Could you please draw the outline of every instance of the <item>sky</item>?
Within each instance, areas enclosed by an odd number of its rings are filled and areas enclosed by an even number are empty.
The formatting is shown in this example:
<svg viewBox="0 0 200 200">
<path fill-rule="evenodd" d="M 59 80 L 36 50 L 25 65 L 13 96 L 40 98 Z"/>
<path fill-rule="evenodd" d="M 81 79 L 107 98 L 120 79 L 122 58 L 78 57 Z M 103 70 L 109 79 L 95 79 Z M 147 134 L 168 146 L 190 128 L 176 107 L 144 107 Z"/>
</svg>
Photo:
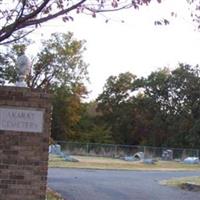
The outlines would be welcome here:
<svg viewBox="0 0 200 200">
<path fill-rule="evenodd" d="M 182 62 L 194 65 L 200 63 L 200 33 L 195 30 L 195 24 L 192 22 L 186 1 L 180 0 L 163 0 L 162 4 L 152 3 L 151 5 L 142 7 L 139 11 L 131 9 L 108 14 L 106 16 L 100 15 L 95 18 L 85 15 L 74 15 L 74 21 L 63 24 L 62 20 L 54 20 L 43 25 L 42 28 L 36 30 L 31 36 L 37 41 L 49 37 L 52 32 L 66 32 L 70 31 L 74 33 L 74 37 L 80 40 L 86 40 L 86 51 L 83 55 L 84 61 L 89 64 L 88 71 L 89 71 L 90 81 L 87 86 L 90 93 L 88 99 L 93 101 L 102 91 L 107 78 L 111 75 L 117 75 L 128 71 L 140 77 L 148 75 L 159 68 L 168 67 L 171 69 L 175 68 L 179 62 Z M 170 20 L 169 26 L 155 26 L 153 21 L 165 18 Z M 171 11 L 177 13 L 176 19 L 170 15 Z M 35 45 L 35 52 L 39 48 L 37 42 Z M 104 23 L 106 19 L 110 19 L 108 23 Z"/>
</svg>

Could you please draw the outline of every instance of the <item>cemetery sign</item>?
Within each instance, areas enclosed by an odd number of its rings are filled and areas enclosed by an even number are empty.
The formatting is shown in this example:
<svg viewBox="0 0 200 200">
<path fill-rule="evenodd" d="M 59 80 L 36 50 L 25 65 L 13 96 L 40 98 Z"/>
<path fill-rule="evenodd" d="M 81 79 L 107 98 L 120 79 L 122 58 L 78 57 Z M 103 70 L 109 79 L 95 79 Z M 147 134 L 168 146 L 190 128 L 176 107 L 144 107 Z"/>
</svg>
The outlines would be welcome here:
<svg viewBox="0 0 200 200">
<path fill-rule="evenodd" d="M 44 111 L 42 110 L 35 110 L 32 108 L 8 108 L 2 107 L 4 108 L 0 108 L 0 130 L 10 131 L 25 132 L 42 133 L 43 131 L 43 120 Z"/>
</svg>

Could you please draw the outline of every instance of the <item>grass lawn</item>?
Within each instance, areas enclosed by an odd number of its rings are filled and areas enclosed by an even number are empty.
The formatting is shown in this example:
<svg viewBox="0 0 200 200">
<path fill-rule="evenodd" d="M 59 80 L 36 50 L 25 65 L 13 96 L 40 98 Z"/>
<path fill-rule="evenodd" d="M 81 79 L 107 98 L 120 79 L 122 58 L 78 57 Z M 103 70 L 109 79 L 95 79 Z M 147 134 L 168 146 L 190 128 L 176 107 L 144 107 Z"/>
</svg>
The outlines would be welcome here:
<svg viewBox="0 0 200 200">
<path fill-rule="evenodd" d="M 165 185 L 174 187 L 178 187 L 182 189 L 196 192 L 200 192 L 200 179 L 199 175 L 198 177 L 196 176 L 192 176 L 194 177 L 187 177 L 177 178 L 166 180 L 161 181 L 160 183 L 161 185 Z"/>
<path fill-rule="evenodd" d="M 190 171 L 199 170 L 200 172 L 200 164 L 184 164 L 179 162 L 171 161 L 159 161 L 154 164 L 145 164 L 141 162 L 137 161 L 126 161 L 118 159 L 107 158 L 97 157 L 77 156 L 72 156 L 75 158 L 79 160 L 81 162 L 67 162 L 57 156 L 51 155 L 49 157 L 49 167 L 68 168 L 73 168 L 94 169 L 107 169 L 128 170 L 151 170 L 172 171 L 183 171 L 185 170 Z"/>
<path fill-rule="evenodd" d="M 180 187 L 181 185 L 185 183 L 189 183 L 193 184 L 198 185 L 200 186 L 200 177 L 194 176 L 192 177 L 187 177 L 177 178 L 166 180 L 161 181 L 161 184 L 166 185 L 172 186 L 176 186 Z"/>
</svg>

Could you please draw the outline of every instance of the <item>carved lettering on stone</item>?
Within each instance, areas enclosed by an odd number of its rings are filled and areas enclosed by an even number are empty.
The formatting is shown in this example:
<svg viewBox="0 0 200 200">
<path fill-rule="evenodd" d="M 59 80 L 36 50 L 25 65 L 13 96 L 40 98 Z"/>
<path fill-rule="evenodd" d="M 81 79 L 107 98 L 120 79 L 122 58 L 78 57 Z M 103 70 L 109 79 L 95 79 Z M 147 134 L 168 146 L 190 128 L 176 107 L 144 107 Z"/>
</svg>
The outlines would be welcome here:
<svg viewBox="0 0 200 200">
<path fill-rule="evenodd" d="M 10 131 L 29 132 L 38 133 L 42 133 L 43 131 L 43 119 L 44 111 L 40 110 L 36 110 L 28 108 L 0 108 L 0 130 Z"/>
</svg>

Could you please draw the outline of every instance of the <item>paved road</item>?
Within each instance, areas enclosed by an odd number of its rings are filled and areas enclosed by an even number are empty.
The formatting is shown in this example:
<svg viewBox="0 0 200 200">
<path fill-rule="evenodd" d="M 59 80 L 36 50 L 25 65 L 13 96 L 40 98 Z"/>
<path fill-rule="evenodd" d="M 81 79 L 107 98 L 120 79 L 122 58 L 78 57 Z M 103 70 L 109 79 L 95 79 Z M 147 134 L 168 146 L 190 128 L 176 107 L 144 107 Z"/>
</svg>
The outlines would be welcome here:
<svg viewBox="0 0 200 200">
<path fill-rule="evenodd" d="M 173 188 L 165 186 L 159 185 L 160 180 L 168 179 L 174 177 L 192 176 L 199 175 L 199 172 L 160 172 L 156 171 L 152 172 L 128 171 L 96 170 L 65 169 L 49 169 L 49 173 L 48 182 L 49 186 L 58 192 L 62 194 L 65 199 L 70 200 L 200 200 L 200 192 L 191 192 L 182 190 L 177 188 Z"/>
</svg>

